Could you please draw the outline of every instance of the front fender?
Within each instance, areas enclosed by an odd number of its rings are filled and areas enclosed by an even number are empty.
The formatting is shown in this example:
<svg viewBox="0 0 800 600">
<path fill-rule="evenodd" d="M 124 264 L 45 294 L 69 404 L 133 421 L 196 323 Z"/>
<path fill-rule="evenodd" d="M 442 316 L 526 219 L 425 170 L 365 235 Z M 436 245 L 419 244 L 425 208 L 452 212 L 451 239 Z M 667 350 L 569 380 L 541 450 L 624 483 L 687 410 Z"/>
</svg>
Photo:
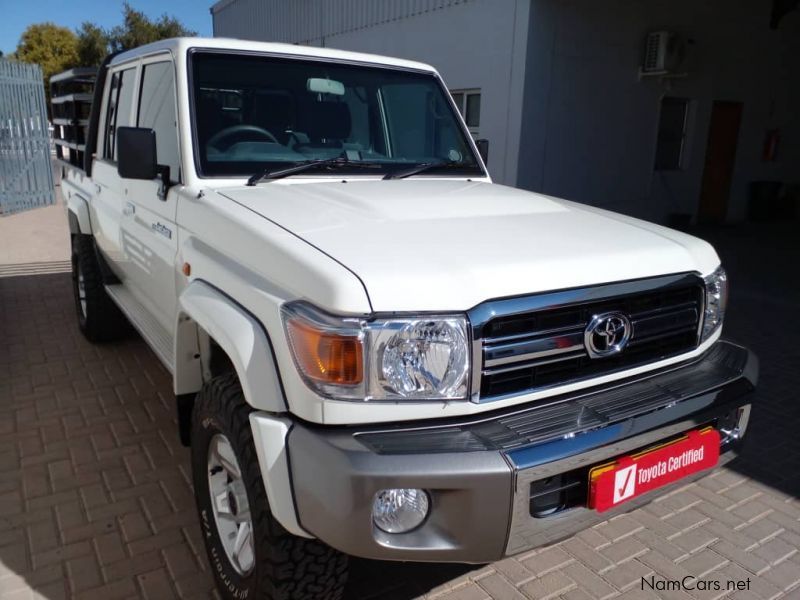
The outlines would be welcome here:
<svg viewBox="0 0 800 600">
<path fill-rule="evenodd" d="M 203 377 L 198 345 L 197 326 L 203 329 L 220 347 L 230 359 L 238 376 L 246 400 L 253 408 L 274 413 L 282 413 L 288 410 L 270 339 L 262 324 L 248 312 L 214 287 L 200 280 L 194 280 L 180 296 L 175 338 L 175 366 L 174 383 L 176 395 L 195 393 L 202 387 Z"/>
</svg>

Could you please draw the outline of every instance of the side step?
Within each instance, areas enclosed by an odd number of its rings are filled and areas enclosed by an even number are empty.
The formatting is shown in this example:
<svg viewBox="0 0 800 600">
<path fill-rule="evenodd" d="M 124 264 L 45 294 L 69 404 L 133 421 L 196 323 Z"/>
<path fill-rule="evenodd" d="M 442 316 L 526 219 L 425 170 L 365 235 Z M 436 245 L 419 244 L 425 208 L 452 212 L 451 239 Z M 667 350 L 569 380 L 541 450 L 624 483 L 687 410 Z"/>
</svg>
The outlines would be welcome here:
<svg viewBox="0 0 800 600">
<path fill-rule="evenodd" d="M 142 336 L 170 373 L 174 373 L 173 354 L 173 339 L 171 335 L 133 295 L 123 284 L 105 285 L 106 291 L 135 328 Z"/>
</svg>

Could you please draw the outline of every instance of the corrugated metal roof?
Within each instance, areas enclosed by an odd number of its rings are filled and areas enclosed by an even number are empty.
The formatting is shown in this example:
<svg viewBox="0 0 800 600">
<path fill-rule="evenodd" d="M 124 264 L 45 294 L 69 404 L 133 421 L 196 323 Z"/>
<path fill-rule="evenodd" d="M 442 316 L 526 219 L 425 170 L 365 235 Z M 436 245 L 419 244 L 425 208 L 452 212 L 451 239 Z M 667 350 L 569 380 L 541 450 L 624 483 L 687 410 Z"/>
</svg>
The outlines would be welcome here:
<svg viewBox="0 0 800 600">
<path fill-rule="evenodd" d="M 370 27 L 384 23 L 398 20 L 468 2 L 473 0 L 293 0 L 289 3 L 285 0 L 220 0 L 211 7 L 215 35 L 242 37 L 248 39 L 253 39 L 295 43 L 309 43 L 323 38 Z"/>
</svg>

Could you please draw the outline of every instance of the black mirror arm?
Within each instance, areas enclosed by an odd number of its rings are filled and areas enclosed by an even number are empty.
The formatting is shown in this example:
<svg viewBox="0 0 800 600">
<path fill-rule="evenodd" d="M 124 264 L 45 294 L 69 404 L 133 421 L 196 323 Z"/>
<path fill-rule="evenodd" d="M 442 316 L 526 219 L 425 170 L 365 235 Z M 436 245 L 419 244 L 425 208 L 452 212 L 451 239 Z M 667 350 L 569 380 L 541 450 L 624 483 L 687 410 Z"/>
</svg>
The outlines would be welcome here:
<svg viewBox="0 0 800 600">
<path fill-rule="evenodd" d="M 170 178 L 170 167 L 167 165 L 157 165 L 157 172 L 161 182 L 158 193 L 159 200 L 166 201 L 169 188 L 171 183 Z"/>
</svg>

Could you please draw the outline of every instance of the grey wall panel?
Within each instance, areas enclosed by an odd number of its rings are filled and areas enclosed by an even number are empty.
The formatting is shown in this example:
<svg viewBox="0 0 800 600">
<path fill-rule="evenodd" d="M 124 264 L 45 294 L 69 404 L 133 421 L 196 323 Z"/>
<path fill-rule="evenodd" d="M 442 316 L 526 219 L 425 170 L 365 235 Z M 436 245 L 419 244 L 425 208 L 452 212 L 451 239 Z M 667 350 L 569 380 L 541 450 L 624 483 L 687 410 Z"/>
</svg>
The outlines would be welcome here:
<svg viewBox="0 0 800 600">
<path fill-rule="evenodd" d="M 359 30 L 429 12 L 443 9 L 475 0 L 291 0 L 221 0 L 212 7 L 215 36 L 232 37 L 265 41 L 311 44 L 321 44 L 325 38 Z"/>
</svg>

